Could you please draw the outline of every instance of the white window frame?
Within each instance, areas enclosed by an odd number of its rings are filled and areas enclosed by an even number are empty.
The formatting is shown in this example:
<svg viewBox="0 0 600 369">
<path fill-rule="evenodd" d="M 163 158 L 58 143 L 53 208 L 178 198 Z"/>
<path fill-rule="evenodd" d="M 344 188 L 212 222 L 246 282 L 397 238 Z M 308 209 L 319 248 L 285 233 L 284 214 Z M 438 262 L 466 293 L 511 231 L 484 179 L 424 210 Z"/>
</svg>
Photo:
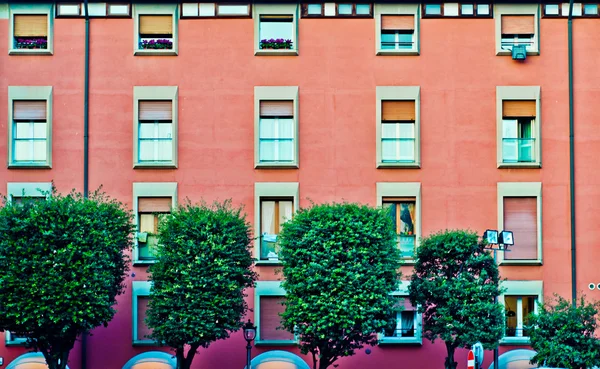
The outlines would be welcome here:
<svg viewBox="0 0 600 369">
<path fill-rule="evenodd" d="M 535 305 L 534 312 L 538 311 L 537 304 L 543 303 L 543 281 L 539 280 L 530 280 L 526 281 L 505 281 L 501 282 L 501 286 L 507 290 L 499 297 L 499 302 L 505 309 L 505 296 L 537 296 L 537 300 Z M 529 345 L 530 341 L 529 336 L 511 337 L 504 336 L 500 341 L 500 345 Z"/>
<path fill-rule="evenodd" d="M 495 35 L 496 40 L 495 41 L 496 55 L 512 55 L 512 48 L 502 48 L 502 33 L 501 29 L 502 15 L 530 15 L 534 16 L 534 35 L 531 40 L 533 45 L 526 47 L 527 55 L 539 55 L 540 51 L 540 44 L 539 40 L 540 34 L 539 28 L 540 8 L 540 4 L 494 4 Z"/>
<path fill-rule="evenodd" d="M 375 45 L 376 55 L 419 55 L 420 51 L 420 34 L 419 30 L 420 14 L 421 5 L 417 3 L 415 4 L 374 4 L 375 32 L 376 32 L 375 39 L 376 44 Z M 410 49 L 381 49 L 381 21 L 382 15 L 414 15 L 413 42 L 413 47 Z"/>
<path fill-rule="evenodd" d="M 277 55 L 297 56 L 299 48 L 298 36 L 299 32 L 299 25 L 298 21 L 300 14 L 301 3 L 299 2 L 296 4 L 254 4 L 252 11 L 254 22 L 254 56 Z M 260 49 L 260 19 L 261 15 L 289 15 L 293 17 L 292 22 L 292 49 Z"/>
<path fill-rule="evenodd" d="M 8 51 L 9 55 L 53 55 L 53 37 L 54 15 L 54 8 L 53 4 L 25 4 L 9 4 L 9 23 L 8 38 L 9 36 Z M 47 33 L 47 49 L 18 49 L 14 47 L 14 15 L 29 15 L 46 15 L 48 28 Z"/>
<path fill-rule="evenodd" d="M 179 8 L 178 4 L 133 4 L 134 32 L 133 44 L 134 55 L 160 55 L 171 56 L 178 55 L 178 30 Z M 172 49 L 141 49 L 139 46 L 140 41 L 139 24 L 139 15 L 172 15 L 172 39 L 173 45 Z"/>
</svg>

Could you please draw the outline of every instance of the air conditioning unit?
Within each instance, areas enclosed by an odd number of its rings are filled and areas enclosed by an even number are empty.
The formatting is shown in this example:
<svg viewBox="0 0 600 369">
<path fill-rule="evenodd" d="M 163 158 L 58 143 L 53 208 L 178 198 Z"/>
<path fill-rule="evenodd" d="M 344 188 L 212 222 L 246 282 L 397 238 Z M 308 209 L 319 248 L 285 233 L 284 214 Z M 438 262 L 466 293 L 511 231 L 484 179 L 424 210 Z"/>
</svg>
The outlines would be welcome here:
<svg viewBox="0 0 600 369">
<path fill-rule="evenodd" d="M 512 50 L 512 59 L 515 60 L 525 60 L 527 55 L 526 46 L 527 45 L 513 45 Z"/>
</svg>

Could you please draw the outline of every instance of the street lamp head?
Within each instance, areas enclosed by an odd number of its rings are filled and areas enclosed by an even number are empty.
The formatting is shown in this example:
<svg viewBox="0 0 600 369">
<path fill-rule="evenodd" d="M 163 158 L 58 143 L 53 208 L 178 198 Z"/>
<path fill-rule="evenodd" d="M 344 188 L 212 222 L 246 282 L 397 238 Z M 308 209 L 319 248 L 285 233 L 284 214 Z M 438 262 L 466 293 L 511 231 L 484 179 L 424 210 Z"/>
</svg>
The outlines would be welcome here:
<svg viewBox="0 0 600 369">
<path fill-rule="evenodd" d="M 489 230 L 489 229 L 484 232 L 483 237 L 487 242 L 488 244 L 493 245 L 498 244 L 498 231 L 496 230 Z"/>
<path fill-rule="evenodd" d="M 506 246 L 510 246 L 514 245 L 513 233 L 514 232 L 510 231 L 503 230 L 500 234 L 498 242 Z"/>
<path fill-rule="evenodd" d="M 250 344 L 255 338 L 256 336 L 256 329 L 257 329 L 253 324 L 250 319 L 244 324 L 243 328 L 243 332 L 245 340 Z"/>
</svg>

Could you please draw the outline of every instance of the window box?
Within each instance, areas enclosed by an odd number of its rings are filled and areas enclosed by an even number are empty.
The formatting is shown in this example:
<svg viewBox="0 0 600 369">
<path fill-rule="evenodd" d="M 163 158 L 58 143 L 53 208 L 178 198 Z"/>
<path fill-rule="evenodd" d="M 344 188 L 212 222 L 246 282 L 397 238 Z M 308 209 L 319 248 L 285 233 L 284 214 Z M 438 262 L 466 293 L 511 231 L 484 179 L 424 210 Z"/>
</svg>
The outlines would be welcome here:
<svg viewBox="0 0 600 369">
<path fill-rule="evenodd" d="M 514 45 L 524 45 L 527 51 L 527 55 L 539 55 L 539 4 L 495 4 L 494 10 L 496 41 L 496 55 L 512 55 L 512 49 Z"/>
<path fill-rule="evenodd" d="M 37 5 L 17 4 L 9 4 L 9 55 L 52 55 L 53 51 L 52 35 L 53 25 L 53 6 L 50 4 Z"/>
<path fill-rule="evenodd" d="M 292 40 L 288 39 L 287 40 L 281 39 L 264 39 L 260 41 L 260 46 L 259 44 L 260 49 L 290 49 L 290 51 L 293 47 L 293 43 Z"/>
<path fill-rule="evenodd" d="M 375 4 L 376 34 L 376 55 L 419 55 L 419 11 L 420 7 L 418 4 L 404 5 L 380 4 Z"/>
<path fill-rule="evenodd" d="M 275 5 L 271 4 L 255 4 L 254 8 L 254 33 L 255 55 L 298 55 L 298 44 L 297 39 L 298 29 L 297 17 L 299 4 L 288 4 L 290 5 L 279 4 Z"/>
<path fill-rule="evenodd" d="M 154 5 L 136 4 L 134 8 L 134 16 L 135 20 L 134 33 L 134 38 L 135 42 L 134 49 L 134 55 L 178 55 L 177 38 L 178 26 L 177 28 L 178 10 L 178 5 Z"/>
</svg>

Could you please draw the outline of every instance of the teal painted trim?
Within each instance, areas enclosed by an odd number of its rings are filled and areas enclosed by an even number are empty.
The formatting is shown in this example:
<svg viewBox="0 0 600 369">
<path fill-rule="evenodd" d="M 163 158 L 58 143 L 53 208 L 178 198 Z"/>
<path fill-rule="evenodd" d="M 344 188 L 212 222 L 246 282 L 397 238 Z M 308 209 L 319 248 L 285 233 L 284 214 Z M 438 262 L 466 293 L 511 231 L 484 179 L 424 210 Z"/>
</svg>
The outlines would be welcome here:
<svg viewBox="0 0 600 369">
<path fill-rule="evenodd" d="M 297 342 L 296 341 L 284 340 L 265 340 L 261 341 L 256 341 L 255 344 L 257 346 L 297 346 Z"/>
<path fill-rule="evenodd" d="M 12 333 L 9 331 L 5 331 L 5 346 L 12 347 L 24 347 L 26 343 L 27 340 L 24 338 L 14 338 L 12 337 Z"/>
<path fill-rule="evenodd" d="M 52 96 L 53 86 L 8 86 L 8 122 L 7 126 L 8 130 L 8 145 L 7 166 L 10 168 L 32 168 L 36 169 L 45 168 L 52 168 Z M 12 161 L 14 148 L 13 135 L 13 100 L 46 100 L 46 114 L 47 118 L 46 133 L 46 161 L 42 163 L 16 163 Z"/>
<path fill-rule="evenodd" d="M 160 346 L 157 342 L 151 340 L 145 339 L 139 339 L 137 336 L 138 327 L 137 323 L 138 319 L 138 297 L 149 296 L 151 295 L 152 282 L 148 281 L 133 281 L 132 284 L 132 345 L 137 346 L 141 345 L 146 346 Z"/>
<path fill-rule="evenodd" d="M 255 344 L 258 345 L 270 346 L 275 345 L 295 345 L 298 340 L 260 340 L 260 296 L 285 296 L 285 290 L 281 286 L 281 281 L 257 281 L 255 288 L 255 313 L 254 311 L 255 319 L 255 324 L 257 328 Z"/>
<path fill-rule="evenodd" d="M 134 32 L 133 43 L 134 55 L 152 55 L 156 56 L 160 55 L 167 56 L 174 56 L 178 55 L 178 32 L 179 10 L 179 4 L 133 4 Z M 157 50 L 139 49 L 139 15 L 173 15 L 173 29 L 172 33 L 173 37 L 173 48 L 170 50 L 163 50 L 159 49 Z"/>
<path fill-rule="evenodd" d="M 52 3 L 46 4 L 15 4 L 12 3 L 8 5 L 9 10 L 9 24 L 8 41 L 9 55 L 53 55 L 53 37 L 54 15 L 54 7 Z M 48 16 L 47 45 L 47 49 L 14 49 L 14 14 L 44 14 Z"/>
</svg>

